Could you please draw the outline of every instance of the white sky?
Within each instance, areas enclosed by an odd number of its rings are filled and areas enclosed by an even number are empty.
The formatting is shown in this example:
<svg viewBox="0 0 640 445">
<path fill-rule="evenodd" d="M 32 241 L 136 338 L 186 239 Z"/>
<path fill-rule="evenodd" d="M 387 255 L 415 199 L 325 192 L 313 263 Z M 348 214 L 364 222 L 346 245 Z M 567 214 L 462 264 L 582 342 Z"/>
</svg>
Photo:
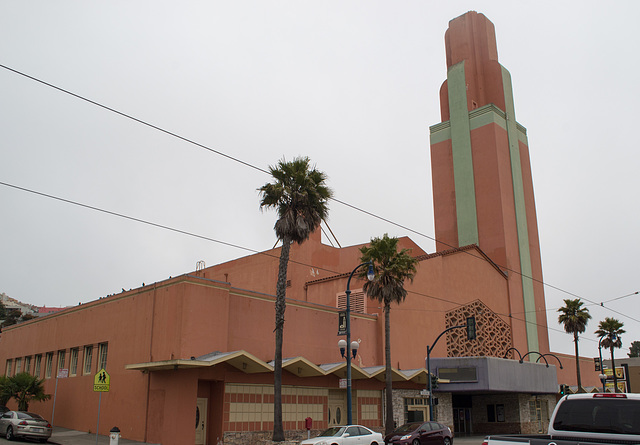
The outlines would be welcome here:
<svg viewBox="0 0 640 445">
<path fill-rule="evenodd" d="M 595 328 L 608 315 L 625 323 L 621 356 L 626 356 L 631 341 L 640 339 L 640 295 L 618 298 L 640 290 L 637 257 L 640 247 L 637 173 L 640 166 L 637 132 L 640 91 L 637 23 L 640 2 L 413 1 L 149 1 L 43 2 L 6 0 L 0 3 L 0 63 L 264 169 L 281 158 L 307 154 L 328 176 L 336 198 L 427 235 L 434 236 L 428 127 L 440 121 L 438 90 L 446 77 L 444 34 L 450 20 L 472 9 L 483 13 L 495 24 L 500 61 L 512 74 L 518 121 L 528 129 L 545 280 L 548 311 L 552 351 L 573 353 L 572 337 L 561 332 L 555 310 L 574 293 L 588 303 L 593 317 L 581 342 L 581 355 L 597 356 Z M 269 180 L 266 174 L 175 138 L 0 67 L 0 181 L 259 251 L 273 247 L 275 213 L 260 213 L 257 188 Z M 52 306 L 72 305 L 194 270 L 198 259 L 210 266 L 251 252 L 142 224 L 0 185 L 0 291 L 27 303 Z M 409 235 L 428 252 L 435 250 L 432 241 L 333 202 L 329 224 L 343 246 L 361 243 L 386 232 L 396 236 Z"/>
</svg>

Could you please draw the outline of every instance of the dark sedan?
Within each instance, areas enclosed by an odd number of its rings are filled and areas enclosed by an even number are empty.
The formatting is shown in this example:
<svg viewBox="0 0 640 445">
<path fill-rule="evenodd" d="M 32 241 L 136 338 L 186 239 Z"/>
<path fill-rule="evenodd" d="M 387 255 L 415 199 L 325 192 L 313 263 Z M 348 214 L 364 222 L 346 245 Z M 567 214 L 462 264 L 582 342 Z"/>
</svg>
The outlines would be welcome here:
<svg viewBox="0 0 640 445">
<path fill-rule="evenodd" d="M 453 434 L 449 427 L 437 422 L 426 421 L 428 422 L 414 422 L 405 424 L 398 428 L 390 434 L 385 437 L 385 445 L 452 445 L 453 441 Z"/>
</svg>

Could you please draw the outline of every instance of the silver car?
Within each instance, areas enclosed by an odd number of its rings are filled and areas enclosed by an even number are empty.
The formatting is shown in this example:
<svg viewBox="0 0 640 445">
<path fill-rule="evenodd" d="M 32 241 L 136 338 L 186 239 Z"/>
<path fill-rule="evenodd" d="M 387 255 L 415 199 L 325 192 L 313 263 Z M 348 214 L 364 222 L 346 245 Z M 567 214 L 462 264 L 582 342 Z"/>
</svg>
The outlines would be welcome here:
<svg viewBox="0 0 640 445">
<path fill-rule="evenodd" d="M 349 425 L 345 426 L 338 426 L 329 428 L 313 439 L 309 439 L 301 442 L 300 445 L 384 445 L 384 441 L 382 435 L 363 426 L 357 425 Z"/>
<path fill-rule="evenodd" d="M 7 411 L 0 416 L 0 434 L 4 434 L 7 440 L 13 440 L 19 437 L 37 439 L 44 443 L 48 441 L 52 433 L 52 427 L 50 423 L 37 414 L 28 412 L 18 411 Z"/>
</svg>

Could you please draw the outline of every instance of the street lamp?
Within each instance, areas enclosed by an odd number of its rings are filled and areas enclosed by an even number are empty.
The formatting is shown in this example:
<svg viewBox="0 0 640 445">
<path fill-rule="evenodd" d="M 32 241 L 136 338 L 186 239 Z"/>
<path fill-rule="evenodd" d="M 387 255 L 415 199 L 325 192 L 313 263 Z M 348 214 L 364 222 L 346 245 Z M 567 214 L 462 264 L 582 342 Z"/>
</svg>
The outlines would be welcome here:
<svg viewBox="0 0 640 445">
<path fill-rule="evenodd" d="M 375 275 L 373 267 L 373 263 L 369 261 L 358 265 L 351 273 L 347 282 L 346 295 L 346 340 L 341 340 L 338 342 L 342 357 L 346 355 L 347 375 L 347 421 L 349 425 L 353 424 L 352 419 L 352 394 L 351 359 L 356 357 L 357 351 L 359 345 L 357 341 L 351 342 L 350 313 L 350 296 L 351 292 L 350 287 L 350 281 L 357 270 L 363 266 L 368 265 L 367 277 L 369 281 L 373 280 Z M 350 351 L 346 351 L 348 345 L 352 346 Z"/>
<path fill-rule="evenodd" d="M 602 383 L 603 388 L 603 392 L 605 392 L 605 385 L 607 377 L 604 373 L 600 373 L 602 374 L 599 374 L 599 378 Z"/>
<path fill-rule="evenodd" d="M 599 377 L 602 383 L 603 388 L 603 392 L 606 392 L 605 383 L 607 378 L 604 372 L 604 366 L 602 357 L 601 344 L 602 340 L 606 338 L 606 335 L 600 338 L 598 345 L 600 364 L 601 373 Z M 617 383 L 615 380 L 615 369 L 613 369 L 614 383 L 614 392 L 617 392 Z M 618 337 L 614 334 L 612 341 L 616 341 Z"/>
</svg>

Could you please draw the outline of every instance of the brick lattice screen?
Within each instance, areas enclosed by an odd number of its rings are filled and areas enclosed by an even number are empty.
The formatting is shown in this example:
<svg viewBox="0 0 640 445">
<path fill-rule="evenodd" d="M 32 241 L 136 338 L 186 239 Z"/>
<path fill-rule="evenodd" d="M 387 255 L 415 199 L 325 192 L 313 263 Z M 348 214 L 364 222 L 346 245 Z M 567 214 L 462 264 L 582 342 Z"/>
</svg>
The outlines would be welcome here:
<svg viewBox="0 0 640 445">
<path fill-rule="evenodd" d="M 465 325 L 468 317 L 475 316 L 476 320 L 476 330 L 477 336 L 475 340 L 467 340 L 467 334 L 466 329 L 455 329 L 446 333 L 447 357 L 460 357 L 487 356 L 503 358 L 509 348 L 513 347 L 512 333 L 508 324 L 499 316 L 478 299 L 468 304 L 445 313 L 445 322 L 446 328 L 459 325 Z"/>
</svg>

